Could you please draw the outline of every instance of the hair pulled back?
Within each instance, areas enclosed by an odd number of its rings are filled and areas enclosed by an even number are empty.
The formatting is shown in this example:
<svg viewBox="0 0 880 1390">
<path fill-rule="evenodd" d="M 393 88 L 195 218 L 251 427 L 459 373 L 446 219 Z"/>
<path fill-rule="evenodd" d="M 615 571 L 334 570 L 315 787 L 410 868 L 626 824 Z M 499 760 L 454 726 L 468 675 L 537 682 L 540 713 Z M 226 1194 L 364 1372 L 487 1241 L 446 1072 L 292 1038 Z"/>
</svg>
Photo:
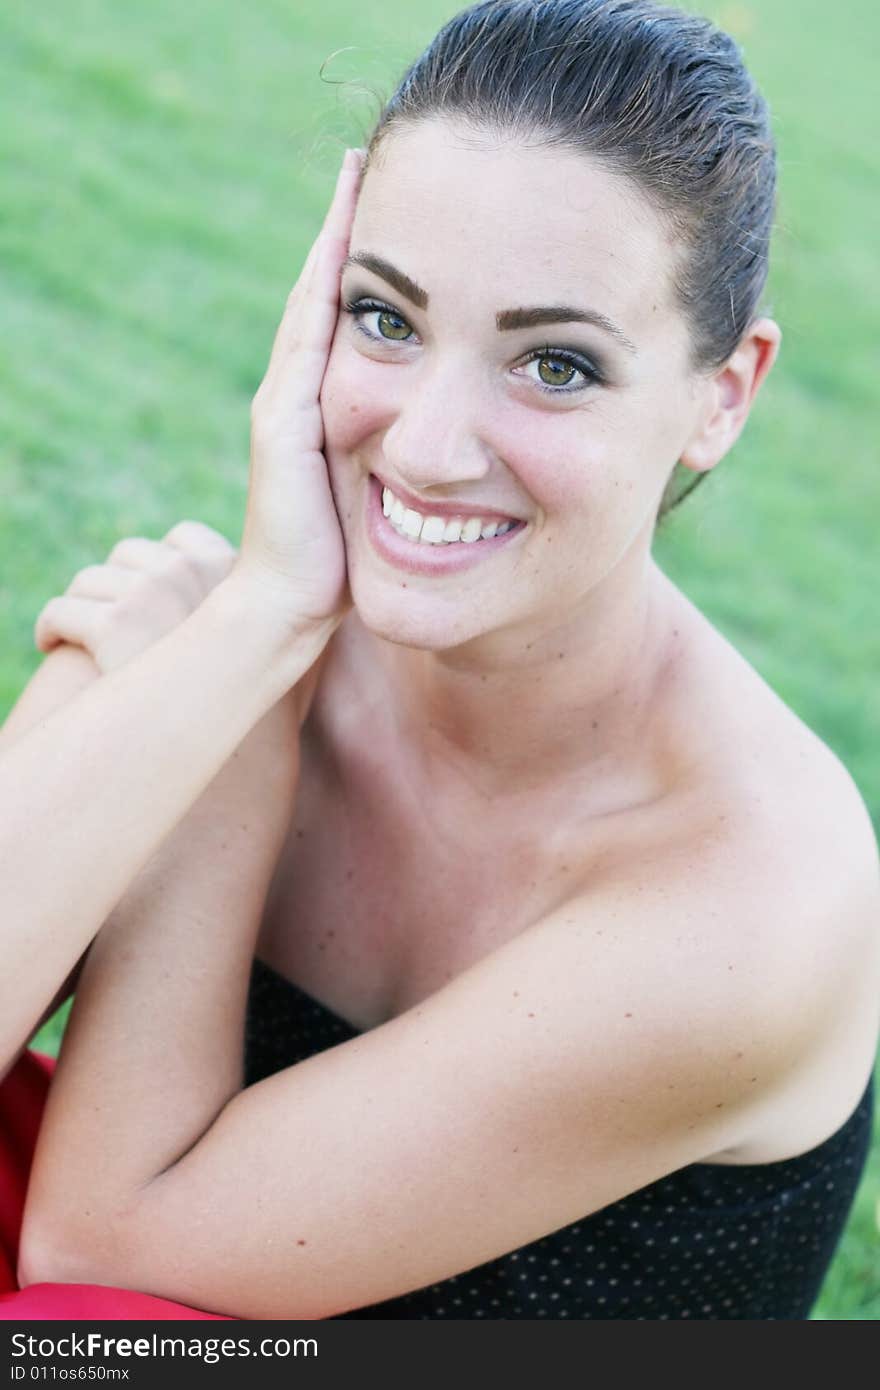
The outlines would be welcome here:
<svg viewBox="0 0 880 1390">
<path fill-rule="evenodd" d="M 728 360 L 756 315 L 768 274 L 770 241 L 775 212 L 776 157 L 768 110 L 734 40 L 708 20 L 645 0 L 483 0 L 450 19 L 406 73 L 381 114 L 369 142 L 368 158 L 395 127 L 442 115 L 528 143 L 585 152 L 634 182 L 666 220 L 681 248 L 674 270 L 674 290 L 692 334 L 691 364 L 695 371 L 712 373 Z M 661 518 L 706 475 L 702 475 L 672 503 L 660 505 Z"/>
</svg>

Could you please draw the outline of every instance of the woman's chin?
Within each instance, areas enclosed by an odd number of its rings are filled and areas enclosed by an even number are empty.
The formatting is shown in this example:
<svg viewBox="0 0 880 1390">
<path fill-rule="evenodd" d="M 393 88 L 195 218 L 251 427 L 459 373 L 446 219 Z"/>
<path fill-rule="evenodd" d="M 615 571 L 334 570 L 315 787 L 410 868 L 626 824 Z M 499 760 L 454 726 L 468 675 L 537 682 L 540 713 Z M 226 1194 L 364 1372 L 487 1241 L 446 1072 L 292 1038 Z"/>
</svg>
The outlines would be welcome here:
<svg viewBox="0 0 880 1390">
<path fill-rule="evenodd" d="M 404 617 L 399 613 L 378 614 L 373 611 L 363 611 L 355 599 L 354 608 L 363 626 L 375 636 L 389 642 L 410 648 L 428 651 L 442 651 L 450 649 L 469 639 L 470 634 L 460 637 L 443 625 L 436 625 L 410 616 Z"/>
<path fill-rule="evenodd" d="M 437 596 L 420 595 L 412 589 L 394 588 L 389 592 L 383 588 L 378 592 L 372 584 L 362 585 L 351 575 L 350 583 L 354 610 L 363 626 L 377 637 L 396 644 L 422 650 L 444 651 L 463 644 L 485 633 L 485 625 L 474 621 L 473 611 L 462 612 L 462 606 L 468 603 L 461 598 L 444 604 Z"/>
</svg>

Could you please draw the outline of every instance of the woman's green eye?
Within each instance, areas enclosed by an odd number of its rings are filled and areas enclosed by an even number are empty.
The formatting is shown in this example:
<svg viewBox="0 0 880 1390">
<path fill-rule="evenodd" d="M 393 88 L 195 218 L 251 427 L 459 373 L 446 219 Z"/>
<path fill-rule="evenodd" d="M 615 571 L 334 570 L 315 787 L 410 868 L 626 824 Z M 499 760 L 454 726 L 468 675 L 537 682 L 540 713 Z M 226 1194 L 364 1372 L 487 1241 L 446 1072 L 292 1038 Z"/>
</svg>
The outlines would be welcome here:
<svg viewBox="0 0 880 1390">
<path fill-rule="evenodd" d="M 411 336 L 412 330 L 405 320 L 395 313 L 386 310 L 378 313 L 377 323 L 380 334 L 385 338 L 396 341 L 401 341 Z"/>
<path fill-rule="evenodd" d="M 590 359 L 572 349 L 554 347 L 545 343 L 528 354 L 526 366 L 538 365 L 536 377 L 529 374 L 529 381 L 548 397 L 576 395 L 591 388 L 601 386 L 605 381 L 604 375 Z M 418 336 L 404 317 L 386 304 L 366 296 L 344 301 L 341 308 L 352 317 L 356 331 L 374 345 L 381 342 L 418 343 Z"/>
<path fill-rule="evenodd" d="M 571 363 L 564 360 L 545 355 L 538 359 L 538 373 L 542 381 L 549 386 L 562 387 L 569 386 L 577 370 Z"/>
</svg>

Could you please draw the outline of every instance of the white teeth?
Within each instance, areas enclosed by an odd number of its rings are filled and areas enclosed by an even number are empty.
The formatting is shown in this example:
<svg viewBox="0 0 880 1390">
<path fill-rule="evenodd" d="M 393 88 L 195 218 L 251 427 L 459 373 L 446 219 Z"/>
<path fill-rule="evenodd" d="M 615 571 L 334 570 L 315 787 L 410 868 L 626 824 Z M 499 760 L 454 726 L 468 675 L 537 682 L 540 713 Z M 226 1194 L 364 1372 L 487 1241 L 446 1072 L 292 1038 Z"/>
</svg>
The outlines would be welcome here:
<svg viewBox="0 0 880 1390">
<path fill-rule="evenodd" d="M 418 539 L 421 532 L 424 519 L 417 511 L 410 509 L 406 509 L 402 521 L 402 529 L 406 535 L 413 539 Z"/>
<path fill-rule="evenodd" d="M 443 542 L 446 524 L 443 518 L 435 516 L 430 516 L 425 520 L 421 530 L 420 539 L 425 542 L 436 544 Z"/>
<path fill-rule="evenodd" d="M 440 545 L 460 542 L 473 543 L 480 539 L 490 539 L 497 535 L 501 535 L 513 528 L 514 522 L 489 522 L 484 525 L 481 518 L 475 517 L 445 521 L 443 517 L 433 516 L 423 517 L 421 513 L 404 505 L 387 486 L 382 489 L 382 512 L 396 531 L 413 541 L 424 544 Z"/>
</svg>

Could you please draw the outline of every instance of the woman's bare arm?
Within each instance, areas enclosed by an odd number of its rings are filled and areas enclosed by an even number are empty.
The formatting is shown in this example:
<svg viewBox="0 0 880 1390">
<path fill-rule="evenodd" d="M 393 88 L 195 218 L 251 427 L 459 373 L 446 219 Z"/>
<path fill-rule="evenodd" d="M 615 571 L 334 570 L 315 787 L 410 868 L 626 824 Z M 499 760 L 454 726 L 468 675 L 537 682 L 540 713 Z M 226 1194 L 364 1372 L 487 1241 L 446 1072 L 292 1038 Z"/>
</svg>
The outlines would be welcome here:
<svg viewBox="0 0 880 1390">
<path fill-rule="evenodd" d="M 104 564 L 90 564 L 76 573 L 63 595 L 50 598 L 36 620 L 34 634 L 38 649 L 47 654 L 13 708 L 0 734 L 0 752 L 104 675 L 131 660 L 191 614 L 218 583 L 229 575 L 238 552 L 223 535 L 200 522 L 184 521 L 173 527 L 161 541 L 129 536 L 116 544 Z M 84 954 L 65 978 L 41 1018 L 32 1019 L 21 1041 L 21 1047 L 74 990 Z M 57 923 L 58 930 L 45 945 L 46 969 L 67 950 L 64 923 Z M 18 978 L 20 970 L 6 935 L 0 933 L 0 960 L 9 978 Z M 0 1059 L 0 1072 L 15 1062 L 14 1054 Z"/>
<path fill-rule="evenodd" d="M 0 919 L 4 924 L 4 976 L 12 982 L 0 1014 L 0 1058 L 11 1059 L 142 867 L 247 735 L 315 661 L 327 640 L 328 629 L 315 627 L 298 640 L 279 611 L 253 594 L 246 580 L 236 575 L 221 583 L 189 618 L 129 663 L 80 690 L 72 699 L 0 748 Z"/>
<path fill-rule="evenodd" d="M 91 654 L 81 648 L 65 643 L 46 655 L 29 680 L 0 729 L 0 754 L 21 736 L 59 707 L 67 703 L 84 688 L 99 678 L 100 672 Z"/>
<path fill-rule="evenodd" d="M 0 754 L 17 739 L 100 677 L 101 672 L 89 652 L 65 642 L 46 655 L 31 677 L 0 729 Z M 19 1050 L 25 1046 L 29 1039 L 67 999 L 75 987 L 82 961 L 82 956 L 70 971 L 66 971 L 65 938 L 54 936 L 46 943 L 47 967 L 52 970 L 52 956 L 57 953 L 58 963 L 53 972 L 58 981 L 56 993 L 41 1015 L 27 1023 L 25 1032 L 20 1039 Z M 5 932 L 0 938 L 0 960 L 5 978 L 21 981 L 19 962 L 8 952 Z M 0 1059 L 0 1077 L 17 1057 L 17 1051 Z"/>
</svg>

